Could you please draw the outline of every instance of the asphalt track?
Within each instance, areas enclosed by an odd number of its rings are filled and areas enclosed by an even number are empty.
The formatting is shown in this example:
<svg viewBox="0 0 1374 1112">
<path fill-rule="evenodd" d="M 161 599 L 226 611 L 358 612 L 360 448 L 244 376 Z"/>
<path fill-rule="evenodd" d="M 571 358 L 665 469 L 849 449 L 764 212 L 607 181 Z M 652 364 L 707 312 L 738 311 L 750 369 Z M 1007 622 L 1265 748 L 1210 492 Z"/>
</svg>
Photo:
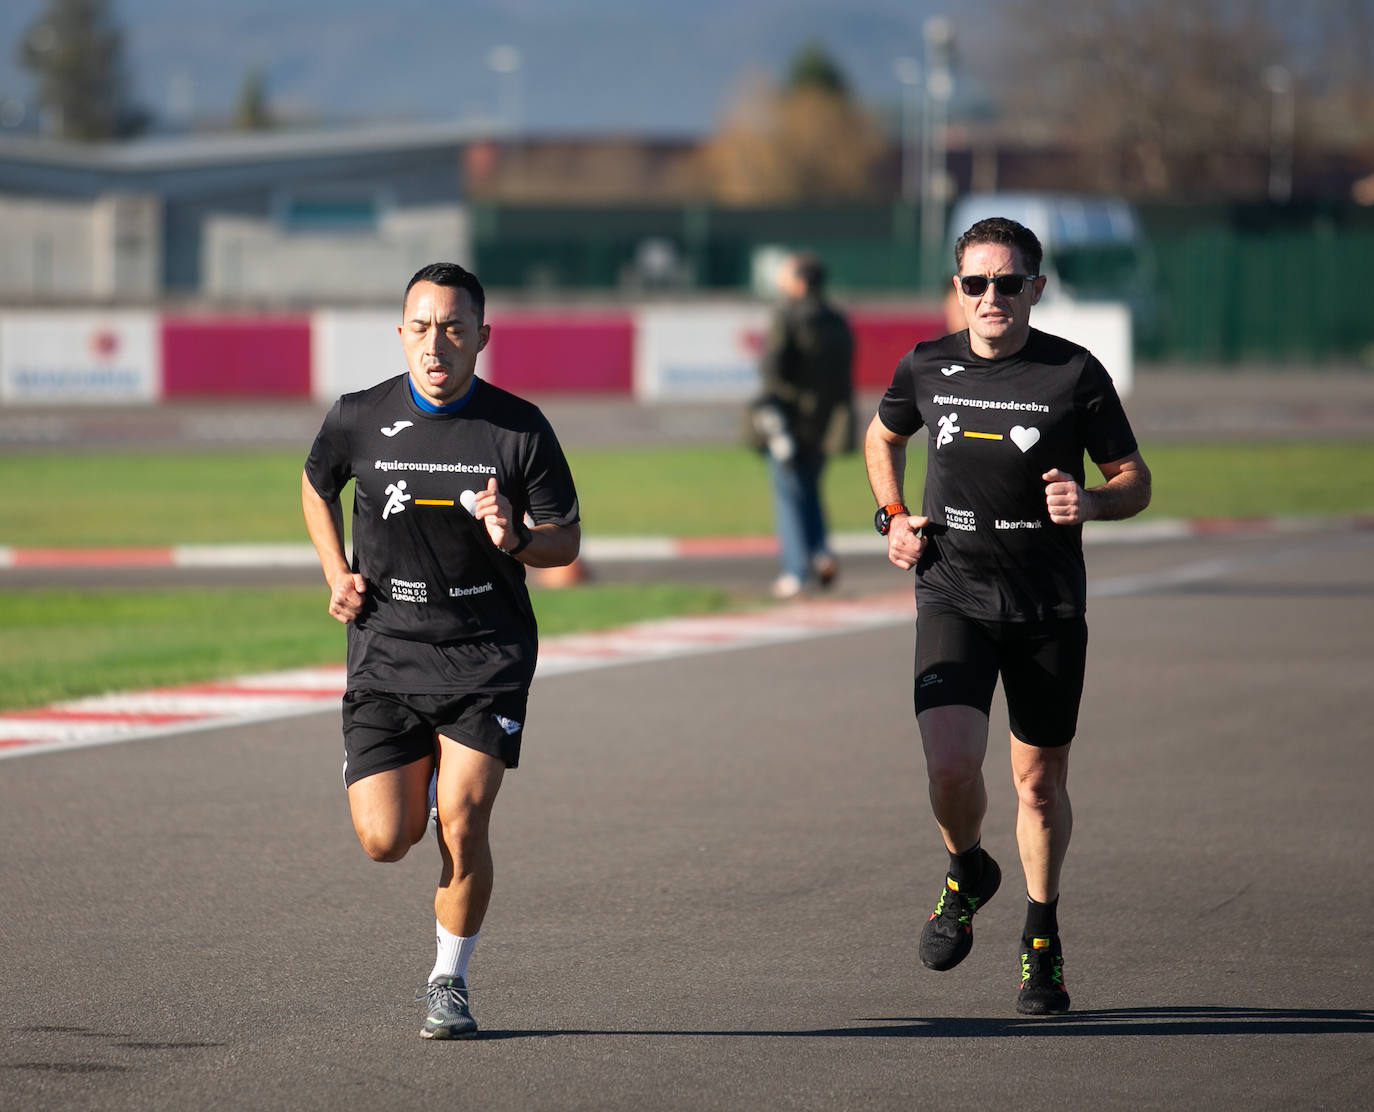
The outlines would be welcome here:
<svg viewBox="0 0 1374 1112">
<path fill-rule="evenodd" d="M 988 766 L 992 802 L 985 842 L 1009 877 L 978 920 L 974 954 L 947 975 L 920 968 L 915 942 L 945 864 L 927 808 L 910 704 L 911 628 L 904 626 L 541 679 L 534 692 L 523 767 L 508 778 L 495 818 L 498 889 L 472 969 L 481 1040 L 439 1045 L 416 1037 L 422 1013 L 410 996 L 429 970 L 436 853 L 425 841 L 400 865 L 372 864 L 355 845 L 338 779 L 338 724 L 334 714 L 0 762 L 0 891 L 5 990 L 0 996 L 0 1105 L 7 1109 L 362 1108 L 478 1107 L 495 1109 L 1318 1108 L 1367 1108 L 1374 1085 L 1374 967 L 1370 960 L 1369 678 L 1374 664 L 1374 532 L 1336 528 L 1295 535 L 1230 535 L 1090 550 L 1092 658 L 1072 784 L 1077 824 L 1060 914 L 1075 1012 L 1053 1020 L 1014 1015 L 1020 903 L 1004 745 L 995 740 Z M 863 566 L 854 583 L 891 582 L 886 568 Z"/>
<path fill-rule="evenodd" d="M 534 692 L 523 768 L 509 777 L 496 813 L 497 893 L 472 967 L 480 1040 L 440 1045 L 416 1037 L 423 1012 L 411 995 L 429 970 L 437 854 L 426 841 L 399 865 L 372 864 L 355 845 L 339 780 L 338 722 L 334 713 L 0 761 L 0 1109 L 484 1109 L 1365 1108 L 1374 1089 L 1374 963 L 1371 958 L 1369 677 L 1374 673 L 1374 531 L 1317 523 L 1308 533 L 1235 533 L 1090 549 L 1092 654 L 1072 783 L 1077 826 L 1060 911 L 1073 1013 L 1034 1020 L 1013 1013 L 1020 896 L 1001 708 L 994 715 L 987 844 L 1008 877 L 978 921 L 974 954 L 947 975 L 923 970 L 914 953 L 945 862 L 927 805 L 910 701 L 910 625 L 541 678 Z M 1143 436 L 1370 436 L 1374 394 L 1366 379 L 1144 378 L 1130 408 Z M 317 411 L 230 423 L 189 410 L 95 416 L 75 431 L 89 450 L 133 436 L 213 444 L 207 432 L 309 439 Z M 732 415 L 689 411 L 620 414 L 620 437 L 727 438 Z M 76 416 L 0 412 L 0 451 L 69 450 Z M 766 559 L 683 563 L 673 573 L 763 588 L 773 570 Z M 880 561 L 852 560 L 842 593 L 888 592 L 903 576 Z M 606 413 L 548 407 L 567 443 L 605 429 Z M 661 578 L 663 568 L 596 568 L 604 577 Z"/>
</svg>

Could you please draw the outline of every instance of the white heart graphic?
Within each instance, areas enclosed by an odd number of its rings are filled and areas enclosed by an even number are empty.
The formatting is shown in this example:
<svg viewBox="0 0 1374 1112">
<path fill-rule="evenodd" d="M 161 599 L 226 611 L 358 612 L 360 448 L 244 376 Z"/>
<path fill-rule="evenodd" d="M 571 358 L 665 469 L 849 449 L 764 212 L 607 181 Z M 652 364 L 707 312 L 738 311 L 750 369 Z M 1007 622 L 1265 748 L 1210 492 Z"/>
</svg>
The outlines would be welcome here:
<svg viewBox="0 0 1374 1112">
<path fill-rule="evenodd" d="M 473 513 L 476 499 L 476 492 L 469 489 L 462 492 L 459 499 L 460 504 L 470 513 Z"/>
<path fill-rule="evenodd" d="M 1041 436 L 1039 429 L 1034 427 L 1028 428 L 1018 425 L 1010 429 L 1010 438 L 1023 453 L 1027 451 L 1039 441 Z"/>
</svg>

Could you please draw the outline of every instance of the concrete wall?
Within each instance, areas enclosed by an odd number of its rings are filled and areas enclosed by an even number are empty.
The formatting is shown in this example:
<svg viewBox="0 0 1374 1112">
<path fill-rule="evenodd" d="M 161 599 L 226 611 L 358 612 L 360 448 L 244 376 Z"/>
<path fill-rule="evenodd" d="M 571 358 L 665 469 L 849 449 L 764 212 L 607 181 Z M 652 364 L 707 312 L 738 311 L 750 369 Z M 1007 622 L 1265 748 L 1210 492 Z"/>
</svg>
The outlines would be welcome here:
<svg viewBox="0 0 1374 1112">
<path fill-rule="evenodd" d="M 25 301 L 144 301 L 158 296 L 161 261 L 161 206 L 155 197 L 109 194 L 94 201 L 0 196 L 0 296 Z"/>
<path fill-rule="evenodd" d="M 273 219 L 250 216 L 218 215 L 207 218 L 201 260 L 201 292 L 216 300 L 396 300 L 411 275 L 423 265 L 437 261 L 471 262 L 466 214 L 459 205 L 437 205 L 394 210 L 383 215 L 376 233 L 308 233 L 284 231 Z"/>
</svg>

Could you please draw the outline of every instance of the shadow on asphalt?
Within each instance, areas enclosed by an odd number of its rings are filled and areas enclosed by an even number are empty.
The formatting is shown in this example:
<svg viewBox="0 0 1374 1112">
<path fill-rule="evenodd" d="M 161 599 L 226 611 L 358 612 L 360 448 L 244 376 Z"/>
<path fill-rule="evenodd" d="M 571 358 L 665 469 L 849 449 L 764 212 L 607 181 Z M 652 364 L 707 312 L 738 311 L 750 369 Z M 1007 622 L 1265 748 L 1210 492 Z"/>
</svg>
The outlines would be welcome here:
<svg viewBox="0 0 1374 1112">
<path fill-rule="evenodd" d="M 485 1040 L 571 1036 L 631 1036 L 759 1038 L 1003 1038 L 1033 1036 L 1148 1036 L 1374 1034 L 1374 1009 L 1351 1010 L 1182 1006 L 1178 1007 L 1091 1010 L 1046 1017 L 980 1018 L 960 1017 L 879 1018 L 856 1021 L 864 1026 L 788 1030 L 696 1029 L 565 1029 L 483 1030 L 478 1037 Z"/>
</svg>

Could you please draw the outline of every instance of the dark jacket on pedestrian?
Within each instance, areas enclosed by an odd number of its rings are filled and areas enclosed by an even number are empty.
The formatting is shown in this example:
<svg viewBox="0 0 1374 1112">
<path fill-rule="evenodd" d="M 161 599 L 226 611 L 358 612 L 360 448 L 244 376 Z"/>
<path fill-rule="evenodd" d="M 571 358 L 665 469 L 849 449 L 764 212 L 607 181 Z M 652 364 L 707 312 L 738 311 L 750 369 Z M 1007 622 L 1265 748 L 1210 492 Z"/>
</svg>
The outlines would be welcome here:
<svg viewBox="0 0 1374 1112">
<path fill-rule="evenodd" d="M 758 404 L 774 404 L 781 412 L 798 450 L 829 455 L 852 451 L 856 446 L 855 411 L 852 382 L 853 334 L 845 317 L 824 298 L 811 294 L 786 301 L 775 315 L 761 360 L 762 395 Z"/>
</svg>

